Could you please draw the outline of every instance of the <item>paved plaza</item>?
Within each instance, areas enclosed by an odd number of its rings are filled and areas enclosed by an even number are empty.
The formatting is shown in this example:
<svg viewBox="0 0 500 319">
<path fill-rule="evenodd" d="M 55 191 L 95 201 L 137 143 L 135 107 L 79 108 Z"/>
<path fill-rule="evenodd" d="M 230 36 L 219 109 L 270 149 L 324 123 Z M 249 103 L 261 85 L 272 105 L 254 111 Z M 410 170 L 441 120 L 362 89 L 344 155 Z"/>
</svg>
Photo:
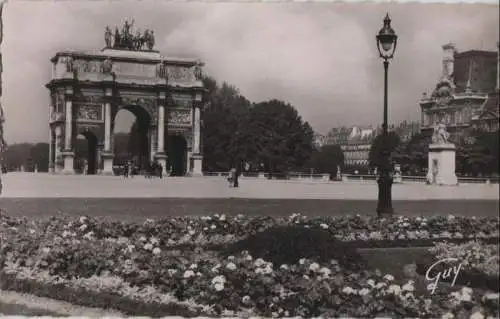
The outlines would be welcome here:
<svg viewBox="0 0 500 319">
<path fill-rule="evenodd" d="M 240 189 L 229 188 L 225 177 L 172 177 L 161 179 L 147 179 L 141 176 L 136 176 L 130 179 L 114 176 L 97 176 L 55 175 L 40 173 L 10 173 L 3 176 L 4 184 L 3 198 L 182 198 L 220 198 L 273 199 L 314 199 L 347 200 L 377 200 L 377 184 L 373 181 L 333 182 L 311 181 L 281 181 L 251 178 L 241 178 Z M 441 187 L 412 182 L 393 185 L 393 200 L 498 200 L 499 184 L 462 184 L 457 187 Z"/>
</svg>

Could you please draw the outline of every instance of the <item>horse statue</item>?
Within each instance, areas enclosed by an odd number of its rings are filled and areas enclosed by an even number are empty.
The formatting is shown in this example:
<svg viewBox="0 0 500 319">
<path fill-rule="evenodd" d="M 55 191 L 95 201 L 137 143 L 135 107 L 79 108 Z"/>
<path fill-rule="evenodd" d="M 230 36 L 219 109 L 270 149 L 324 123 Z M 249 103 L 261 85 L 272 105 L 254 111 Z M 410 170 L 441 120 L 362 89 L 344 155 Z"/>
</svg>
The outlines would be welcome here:
<svg viewBox="0 0 500 319">
<path fill-rule="evenodd" d="M 446 126 L 442 121 L 438 122 L 434 128 L 434 130 L 432 138 L 432 143 L 435 144 L 448 144 L 449 134 L 447 131 Z"/>
</svg>

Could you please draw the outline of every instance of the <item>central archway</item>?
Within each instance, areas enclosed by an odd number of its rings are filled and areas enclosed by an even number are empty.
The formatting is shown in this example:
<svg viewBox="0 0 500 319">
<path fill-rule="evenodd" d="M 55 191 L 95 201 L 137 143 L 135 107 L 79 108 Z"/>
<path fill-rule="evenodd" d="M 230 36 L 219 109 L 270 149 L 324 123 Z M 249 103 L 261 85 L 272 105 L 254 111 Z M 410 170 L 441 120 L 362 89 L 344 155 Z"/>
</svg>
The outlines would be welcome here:
<svg viewBox="0 0 500 319">
<path fill-rule="evenodd" d="M 150 146 L 150 138 L 149 133 L 150 131 L 151 117 L 147 111 L 142 107 L 137 105 L 126 105 L 118 109 L 113 122 L 114 150 L 115 156 L 113 165 L 122 165 L 131 160 L 139 170 L 146 170 L 151 161 Z M 128 129 L 123 127 L 117 128 L 117 118 L 125 112 L 130 113 L 134 118 L 132 124 L 128 125 Z M 118 141 L 118 138 L 123 139 L 123 136 L 117 135 L 121 133 L 123 135 L 128 136 L 128 138 L 125 137 L 123 141 Z"/>
<path fill-rule="evenodd" d="M 182 135 L 178 134 L 179 135 L 168 135 L 167 140 L 168 169 L 171 171 L 170 176 L 185 176 L 187 169 L 186 165 L 187 159 L 187 143 L 185 139 Z"/>
<path fill-rule="evenodd" d="M 76 139 L 75 152 L 74 170 L 81 174 L 93 175 L 97 173 L 97 147 L 98 141 L 96 136 L 91 132 L 86 131 L 78 134 Z"/>
</svg>

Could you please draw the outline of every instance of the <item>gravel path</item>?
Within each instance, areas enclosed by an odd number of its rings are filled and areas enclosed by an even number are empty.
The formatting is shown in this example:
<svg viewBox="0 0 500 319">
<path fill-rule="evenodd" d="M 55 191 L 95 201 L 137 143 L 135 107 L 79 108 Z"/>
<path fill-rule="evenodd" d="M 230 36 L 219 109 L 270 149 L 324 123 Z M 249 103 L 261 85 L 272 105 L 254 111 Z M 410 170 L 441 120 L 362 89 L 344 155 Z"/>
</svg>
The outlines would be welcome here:
<svg viewBox="0 0 500 319">
<path fill-rule="evenodd" d="M 262 180 L 253 178 L 241 179 L 240 188 L 229 188 L 226 181 L 223 177 L 176 177 L 160 179 L 147 179 L 139 176 L 129 179 L 112 176 L 81 176 L 20 173 L 9 173 L 4 176 L 4 189 L 3 198 L 136 198 L 246 198 L 275 199 L 316 199 L 373 200 L 377 199 L 378 188 L 375 182 L 335 182 L 309 181 L 290 181 Z M 489 184 L 462 184 L 457 187 L 448 187 L 430 186 L 420 183 L 406 183 L 393 185 L 393 200 L 420 200 L 457 199 L 498 200 L 499 185 Z"/>
</svg>

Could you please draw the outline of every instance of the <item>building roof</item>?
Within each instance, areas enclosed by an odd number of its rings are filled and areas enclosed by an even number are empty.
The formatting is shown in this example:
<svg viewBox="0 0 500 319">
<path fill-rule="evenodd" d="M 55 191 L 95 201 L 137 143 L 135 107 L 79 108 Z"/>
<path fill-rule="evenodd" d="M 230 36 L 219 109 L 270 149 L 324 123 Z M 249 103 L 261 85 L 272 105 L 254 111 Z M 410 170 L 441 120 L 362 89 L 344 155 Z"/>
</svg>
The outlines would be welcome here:
<svg viewBox="0 0 500 319">
<path fill-rule="evenodd" d="M 109 58 L 120 61 L 142 62 L 151 63 L 157 63 L 164 62 L 168 63 L 192 65 L 198 64 L 203 67 L 203 63 L 197 59 L 193 58 L 187 58 L 163 56 L 159 51 L 138 51 L 114 49 L 103 49 L 101 50 L 66 50 L 57 52 L 51 60 L 54 63 L 59 56 L 68 56 L 84 58 L 91 58 L 105 60 L 103 59 Z"/>
</svg>

